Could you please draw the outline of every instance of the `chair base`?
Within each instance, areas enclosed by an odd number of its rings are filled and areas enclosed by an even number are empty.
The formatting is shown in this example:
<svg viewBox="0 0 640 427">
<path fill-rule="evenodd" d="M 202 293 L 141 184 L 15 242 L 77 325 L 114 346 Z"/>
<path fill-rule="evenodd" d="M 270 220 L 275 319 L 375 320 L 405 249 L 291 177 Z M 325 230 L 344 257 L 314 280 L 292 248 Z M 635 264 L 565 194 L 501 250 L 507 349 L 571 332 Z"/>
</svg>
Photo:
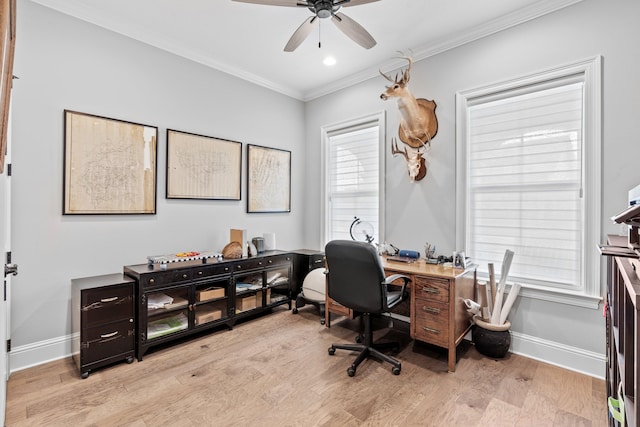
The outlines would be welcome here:
<svg viewBox="0 0 640 427">
<path fill-rule="evenodd" d="M 325 323 L 325 301 L 317 301 L 306 299 L 303 294 L 300 294 L 296 297 L 295 306 L 292 311 L 294 315 L 298 313 L 298 309 L 303 307 L 307 304 L 315 305 L 319 311 L 321 316 L 320 318 L 320 322 L 323 326 Z"/>
<path fill-rule="evenodd" d="M 366 358 L 374 358 L 383 362 L 391 363 L 392 367 L 392 374 L 399 375 L 401 371 L 401 364 L 397 359 L 385 354 L 380 350 L 394 349 L 399 350 L 399 343 L 395 342 L 381 343 L 373 343 L 373 336 L 371 324 L 371 315 L 367 313 L 362 315 L 362 321 L 364 325 L 364 334 L 357 336 L 364 338 L 364 344 L 332 344 L 328 351 L 329 355 L 334 355 L 337 349 L 360 352 L 353 363 L 347 370 L 348 375 L 352 377 L 354 376 L 357 368 Z"/>
</svg>

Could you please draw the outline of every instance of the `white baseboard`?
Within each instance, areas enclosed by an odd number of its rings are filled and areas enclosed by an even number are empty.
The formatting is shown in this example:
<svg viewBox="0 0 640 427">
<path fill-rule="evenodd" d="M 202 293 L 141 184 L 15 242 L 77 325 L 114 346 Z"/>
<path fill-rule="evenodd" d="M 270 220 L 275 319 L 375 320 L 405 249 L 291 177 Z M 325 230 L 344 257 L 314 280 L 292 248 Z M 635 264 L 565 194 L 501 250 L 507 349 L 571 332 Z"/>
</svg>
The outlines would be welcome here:
<svg viewBox="0 0 640 427">
<path fill-rule="evenodd" d="M 511 331 L 512 337 L 510 352 L 534 359 L 540 361 L 597 378 L 604 379 L 606 374 L 606 355 L 602 354 L 531 336 Z"/>
<path fill-rule="evenodd" d="M 606 359 L 605 355 L 523 334 L 511 331 L 512 337 L 510 352 L 604 380 L 606 371 Z M 52 339 L 13 348 L 8 355 L 10 373 L 56 360 L 71 356 L 71 343 L 74 336 L 69 335 Z"/>
<path fill-rule="evenodd" d="M 13 347 L 8 354 L 9 362 L 9 373 L 11 373 L 67 357 L 71 357 L 72 341 L 75 335 L 69 335 L 21 346 Z"/>
</svg>

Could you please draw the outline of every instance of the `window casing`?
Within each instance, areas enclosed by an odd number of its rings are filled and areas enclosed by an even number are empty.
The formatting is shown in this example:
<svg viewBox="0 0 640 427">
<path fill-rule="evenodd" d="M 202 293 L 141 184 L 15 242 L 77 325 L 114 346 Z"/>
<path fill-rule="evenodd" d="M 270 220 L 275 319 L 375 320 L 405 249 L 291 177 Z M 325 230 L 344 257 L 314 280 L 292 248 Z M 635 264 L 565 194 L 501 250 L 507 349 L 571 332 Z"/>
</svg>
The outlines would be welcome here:
<svg viewBox="0 0 640 427">
<path fill-rule="evenodd" d="M 478 264 L 480 275 L 487 275 L 487 263 L 493 262 L 498 272 L 506 248 L 513 250 L 515 254 L 508 281 L 523 284 L 522 294 L 554 301 L 596 308 L 601 296 L 599 267 L 601 262 L 596 245 L 600 236 L 600 57 L 587 60 L 504 83 L 457 93 L 457 247 L 462 249 Z"/>
<path fill-rule="evenodd" d="M 355 216 L 374 226 L 374 242 L 380 242 L 384 235 L 384 145 L 385 125 L 384 114 L 380 113 L 333 125 L 321 127 L 323 149 L 322 168 L 323 172 L 322 227 L 323 245 L 332 240 L 339 239 L 351 239 L 349 230 Z"/>
</svg>

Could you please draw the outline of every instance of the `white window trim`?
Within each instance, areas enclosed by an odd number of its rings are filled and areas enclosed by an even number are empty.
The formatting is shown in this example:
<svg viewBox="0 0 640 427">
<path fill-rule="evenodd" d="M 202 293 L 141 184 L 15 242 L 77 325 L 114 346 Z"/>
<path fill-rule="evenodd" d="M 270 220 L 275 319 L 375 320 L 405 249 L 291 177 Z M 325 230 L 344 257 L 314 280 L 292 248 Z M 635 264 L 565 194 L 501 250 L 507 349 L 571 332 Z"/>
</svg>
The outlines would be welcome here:
<svg viewBox="0 0 640 427">
<path fill-rule="evenodd" d="M 321 244 L 323 248 L 328 242 L 327 230 L 328 210 L 327 190 L 329 183 L 327 173 L 327 163 L 329 155 L 328 151 L 329 149 L 328 138 L 331 133 L 343 129 L 360 125 L 367 123 L 377 123 L 379 128 L 379 212 L 378 226 L 379 238 L 381 242 L 385 241 L 385 197 L 386 193 L 385 188 L 385 150 L 386 118 L 385 111 L 371 114 L 329 125 L 321 126 L 321 210 L 320 233 L 322 240 Z"/>
<path fill-rule="evenodd" d="M 601 157 L 602 136 L 601 113 L 602 99 L 601 90 L 602 86 L 601 79 L 602 59 L 600 55 L 583 60 L 507 81 L 456 93 L 456 248 L 464 248 L 467 226 L 465 213 L 467 204 L 466 185 L 466 172 L 468 168 L 466 149 L 468 116 L 467 114 L 469 103 L 474 99 L 507 90 L 574 75 L 584 75 L 584 122 L 583 137 L 585 142 L 584 149 L 583 182 L 588 190 L 585 194 L 584 249 L 584 259 L 585 265 L 582 276 L 584 291 L 579 292 L 556 289 L 552 290 L 532 285 L 523 285 L 520 295 L 544 300 L 596 309 L 602 299 L 602 291 L 600 271 L 602 262 L 597 246 L 601 236 Z"/>
</svg>

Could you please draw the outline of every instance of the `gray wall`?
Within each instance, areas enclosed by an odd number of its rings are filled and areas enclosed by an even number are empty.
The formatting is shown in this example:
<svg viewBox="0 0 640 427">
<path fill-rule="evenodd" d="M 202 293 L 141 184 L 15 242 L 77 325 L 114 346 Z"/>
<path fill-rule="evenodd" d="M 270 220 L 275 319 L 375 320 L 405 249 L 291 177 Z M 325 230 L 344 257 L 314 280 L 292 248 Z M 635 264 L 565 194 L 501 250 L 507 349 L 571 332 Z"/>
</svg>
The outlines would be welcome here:
<svg viewBox="0 0 640 427">
<path fill-rule="evenodd" d="M 436 100 L 439 131 L 432 144 L 427 177 L 419 183 L 412 183 L 407 179 L 404 159 L 392 157 L 388 148 L 386 162 L 386 240 L 401 248 L 423 250 L 425 240 L 436 244 L 445 255 L 454 250 L 456 233 L 455 224 L 455 92 L 503 81 L 599 55 L 603 55 L 603 146 L 602 241 L 607 234 L 620 232 L 620 228 L 611 224 L 610 217 L 625 208 L 628 189 L 640 184 L 640 145 L 636 139 L 636 117 L 640 110 L 640 80 L 634 76 L 640 65 L 637 43 L 640 38 L 640 2 L 633 0 L 608 1 L 602 0 L 586 0 L 575 5 L 463 46 L 428 58 L 413 64 L 410 86 L 414 95 Z M 519 298 L 511 317 L 515 351 L 604 377 L 605 324 L 600 310 L 580 308 L 531 298 Z M 316 160 L 320 154 L 319 127 L 385 109 L 387 116 L 387 141 L 397 135 L 399 113 L 395 101 L 381 101 L 378 96 L 387 82 L 381 76 L 306 103 L 306 135 L 310 192 L 306 193 L 308 206 L 319 206 L 320 166 Z M 305 228 L 316 231 L 310 246 L 320 241 L 320 210 L 311 208 L 305 218 Z"/>
<path fill-rule="evenodd" d="M 12 370 L 65 354 L 70 333 L 70 279 L 119 272 L 123 265 L 145 263 L 146 256 L 188 250 L 220 250 L 228 241 L 230 228 L 247 228 L 249 237 L 275 231 L 278 248 L 293 249 L 303 246 L 304 162 L 304 112 L 302 102 L 173 55 L 29 2 L 18 4 L 17 41 L 14 74 L 20 78 L 14 81 L 13 98 L 13 260 L 20 265 L 20 274 L 14 278 L 11 313 Z M 62 216 L 63 176 L 63 109 L 70 109 L 159 127 L 157 193 L 157 214 L 134 216 Z M 285 214 L 246 214 L 246 147 L 243 147 L 242 201 L 165 200 L 166 128 L 176 129 L 248 143 L 290 150 L 292 154 L 292 212 Z"/>
</svg>

